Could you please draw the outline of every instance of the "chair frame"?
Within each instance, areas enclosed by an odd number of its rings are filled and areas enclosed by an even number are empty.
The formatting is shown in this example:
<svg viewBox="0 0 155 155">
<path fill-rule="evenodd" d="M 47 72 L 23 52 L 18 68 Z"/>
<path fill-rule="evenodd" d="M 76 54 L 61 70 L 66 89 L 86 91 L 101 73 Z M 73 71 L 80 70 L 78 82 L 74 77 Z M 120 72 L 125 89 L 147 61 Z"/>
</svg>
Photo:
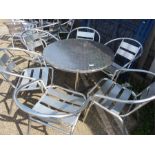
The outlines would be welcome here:
<svg viewBox="0 0 155 155">
<path fill-rule="evenodd" d="M 91 95 L 95 88 L 99 87 L 101 82 L 104 80 L 109 80 L 107 79 L 101 79 L 87 94 L 87 99 L 88 97 L 91 102 L 91 105 L 90 103 L 88 110 L 87 108 L 86 114 L 84 120 L 86 119 L 88 112 L 90 109 L 92 105 L 96 105 L 110 114 L 115 118 L 118 119 L 122 127 L 122 130 L 123 134 L 128 134 L 128 132 L 124 124 L 124 119 L 138 110 L 142 107 L 146 105 L 148 103 L 154 100 L 155 100 L 155 95 L 150 97 L 148 97 L 144 99 L 138 99 L 139 96 L 140 98 L 141 93 L 137 94 L 135 94 L 132 90 L 133 96 L 136 98 L 133 100 L 125 100 L 119 99 L 105 95 L 96 94 L 93 96 Z M 95 100 L 95 98 L 104 99 L 112 101 L 121 103 L 122 104 L 130 104 L 131 106 L 134 105 L 139 105 L 133 109 L 125 114 L 117 114 L 103 106 Z M 138 69 L 122 69 L 124 68 L 117 70 L 116 71 L 113 76 L 112 80 L 116 82 L 117 82 L 117 80 L 121 73 L 122 74 L 128 72 L 140 73 L 144 73 L 152 76 L 155 77 L 155 73 L 149 71 Z M 148 86 L 147 89 L 149 88 Z"/>
<path fill-rule="evenodd" d="M 94 41 L 95 37 L 94 39 L 95 35 L 95 33 L 98 37 L 98 42 L 100 42 L 100 37 L 101 39 L 99 32 L 96 30 L 90 27 L 78 27 L 74 29 L 68 34 L 67 39 L 69 39 L 71 34 L 74 32 L 76 32 L 76 39 L 80 39 L 89 40 Z M 93 37 L 88 38 L 86 35 L 86 37 L 82 36 L 84 37 L 81 36 L 81 39 L 80 37 L 78 38 L 77 34 L 79 30 L 80 33 L 81 32 L 90 33 L 94 33 L 94 37 L 92 38 Z M 80 31 L 81 30 L 88 30 L 93 32 Z"/>
<path fill-rule="evenodd" d="M 17 88 L 15 89 L 14 93 L 13 98 L 17 106 L 18 107 L 23 111 L 29 115 L 28 122 L 28 132 L 27 132 L 29 135 L 31 126 L 31 121 L 38 122 L 36 123 L 41 123 L 43 125 L 51 127 L 60 131 L 63 133 L 68 134 L 73 134 L 75 127 L 77 123 L 78 119 L 75 122 L 73 126 L 71 126 L 71 128 L 69 132 L 67 132 L 62 129 L 56 127 L 52 125 L 41 122 L 43 121 L 39 121 L 34 117 L 43 118 L 60 119 L 69 117 L 73 116 L 77 116 L 79 117 L 81 113 L 86 107 L 88 103 L 88 102 L 85 102 L 80 110 L 75 111 L 71 113 L 61 114 L 56 115 L 40 113 L 31 109 L 30 108 L 26 106 L 21 103 L 20 102 L 17 97 L 19 92 L 25 87 L 26 87 L 34 83 L 35 82 L 39 83 L 39 84 L 44 90 L 44 91 L 46 95 L 46 90 L 48 87 L 45 87 L 44 86 L 42 81 L 40 80 L 37 80 L 33 81 Z M 86 96 L 81 93 L 70 90 L 56 85 L 51 85 L 53 86 L 48 86 L 54 88 L 60 88 L 67 92 L 75 94 L 80 96 L 86 101 Z"/>
</svg>

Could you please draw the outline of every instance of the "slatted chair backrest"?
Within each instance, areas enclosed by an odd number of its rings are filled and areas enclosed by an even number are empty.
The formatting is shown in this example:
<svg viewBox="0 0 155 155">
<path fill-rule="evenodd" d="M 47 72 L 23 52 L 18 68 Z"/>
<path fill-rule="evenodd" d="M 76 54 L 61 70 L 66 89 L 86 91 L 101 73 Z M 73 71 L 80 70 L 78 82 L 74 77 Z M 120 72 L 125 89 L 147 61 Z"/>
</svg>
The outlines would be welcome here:
<svg viewBox="0 0 155 155">
<path fill-rule="evenodd" d="M 68 34 L 68 35 L 67 39 L 69 39 L 73 33 L 77 33 L 76 34 L 75 38 L 78 39 L 82 39 L 94 41 L 96 40 L 96 41 L 100 42 L 100 36 L 99 32 L 92 28 L 88 27 L 79 27 L 74 29 Z"/>
<path fill-rule="evenodd" d="M 122 64 L 123 66 L 129 63 L 130 62 L 131 62 L 135 59 L 139 52 L 141 47 L 140 46 L 138 47 L 129 43 L 124 40 L 122 40 L 119 47 L 116 52 L 115 55 L 116 58 L 118 55 L 128 60 L 127 62 L 126 60 L 126 64 Z"/>
<path fill-rule="evenodd" d="M 111 44 L 111 43 L 115 43 L 116 42 L 121 41 L 121 42 L 118 47 L 115 53 L 115 55 L 113 65 L 114 66 L 119 69 L 120 68 L 122 67 L 129 68 L 133 61 L 134 61 L 139 57 L 140 57 L 143 51 L 143 47 L 141 43 L 138 41 L 134 39 L 130 38 L 115 38 L 117 39 L 113 39 L 104 44 L 104 45 L 108 45 L 107 46 Z"/>
</svg>

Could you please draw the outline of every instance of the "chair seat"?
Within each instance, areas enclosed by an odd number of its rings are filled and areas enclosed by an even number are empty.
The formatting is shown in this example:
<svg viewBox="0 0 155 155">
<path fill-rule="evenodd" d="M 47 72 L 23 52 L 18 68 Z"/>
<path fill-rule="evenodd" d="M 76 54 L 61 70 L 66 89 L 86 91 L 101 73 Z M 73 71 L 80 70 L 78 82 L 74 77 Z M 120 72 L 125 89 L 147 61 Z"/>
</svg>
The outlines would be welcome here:
<svg viewBox="0 0 155 155">
<path fill-rule="evenodd" d="M 126 88 L 121 86 L 120 84 L 116 83 L 113 81 L 108 79 L 108 80 L 105 81 L 101 87 L 101 89 L 100 89 L 95 93 L 101 95 L 103 94 L 107 96 L 115 98 L 124 100 L 128 100 L 131 96 L 132 98 L 132 91 Z M 116 114 L 120 114 L 123 110 L 124 108 L 127 104 L 115 102 L 110 100 L 96 98 L 95 101 L 98 102 L 99 107 L 100 106 L 106 107 L 105 108 Z"/>
<path fill-rule="evenodd" d="M 116 70 L 121 68 L 122 67 L 113 62 L 112 65 L 109 66 L 103 70 L 104 73 L 113 75 Z"/>
<path fill-rule="evenodd" d="M 67 125 L 72 126 L 77 122 L 79 115 L 79 113 L 78 113 L 74 115 L 75 112 L 79 110 L 80 110 L 81 106 L 83 106 L 85 102 L 85 99 L 82 97 L 72 93 L 68 93 L 62 88 L 60 88 L 49 86 L 46 92 L 42 97 L 35 105 L 33 108 L 33 110 L 43 114 L 49 114 L 54 115 L 56 116 L 56 120 L 55 118 L 40 118 L 42 121 L 51 122 L 51 123 L 56 121 L 60 123 L 61 122 L 65 123 Z M 59 116 L 65 114 L 73 114 L 72 116 L 66 117 L 60 119 Z"/>
<path fill-rule="evenodd" d="M 48 84 L 48 82 L 50 71 L 50 69 L 46 67 L 40 67 L 36 68 L 31 68 L 25 69 L 22 73 L 23 76 L 34 78 L 35 80 L 40 79 L 43 81 L 45 86 L 49 85 Z M 35 83 L 23 89 L 26 90 L 35 90 L 40 89 L 38 84 L 36 83 Z M 31 79 L 27 79 L 23 78 L 21 79 L 19 79 L 18 84 L 18 86 L 28 84 L 26 83 L 31 82 Z"/>
</svg>

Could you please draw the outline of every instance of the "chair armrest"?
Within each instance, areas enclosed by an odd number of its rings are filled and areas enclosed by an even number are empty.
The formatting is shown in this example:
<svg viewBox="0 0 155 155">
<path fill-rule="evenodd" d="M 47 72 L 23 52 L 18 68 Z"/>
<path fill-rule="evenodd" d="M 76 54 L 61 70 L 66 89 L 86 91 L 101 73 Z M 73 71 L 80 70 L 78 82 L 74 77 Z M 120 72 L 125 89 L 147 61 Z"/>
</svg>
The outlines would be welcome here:
<svg viewBox="0 0 155 155">
<path fill-rule="evenodd" d="M 155 96 L 152 96 L 148 98 L 137 100 L 127 100 L 117 99 L 109 96 L 97 94 L 95 94 L 94 97 L 95 99 L 95 97 L 103 99 L 112 100 L 110 101 L 118 102 L 124 104 L 130 104 L 134 105 L 135 104 L 139 104 L 147 102 L 149 102 L 155 99 Z"/>
<path fill-rule="evenodd" d="M 153 76 L 155 76 L 155 73 L 154 73 L 150 71 L 139 69 L 130 69 L 122 68 L 117 70 L 116 70 L 113 75 L 112 80 L 117 81 L 117 80 L 119 77 L 119 75 L 127 72 L 131 72 L 144 73 L 149 74 Z"/>
<path fill-rule="evenodd" d="M 2 48 L 7 50 L 10 51 L 10 50 L 16 52 L 17 51 L 21 51 L 25 53 L 30 56 L 31 55 L 38 56 L 38 57 L 42 55 L 38 53 L 37 52 L 24 49 L 20 48 Z"/>
<path fill-rule="evenodd" d="M 7 74 L 11 76 L 15 76 L 21 78 L 27 78 L 25 79 L 36 80 L 33 78 L 25 76 L 12 72 L 7 71 L 2 68 L 1 66 L 0 68 L 0 72 L 4 74 Z"/>
</svg>

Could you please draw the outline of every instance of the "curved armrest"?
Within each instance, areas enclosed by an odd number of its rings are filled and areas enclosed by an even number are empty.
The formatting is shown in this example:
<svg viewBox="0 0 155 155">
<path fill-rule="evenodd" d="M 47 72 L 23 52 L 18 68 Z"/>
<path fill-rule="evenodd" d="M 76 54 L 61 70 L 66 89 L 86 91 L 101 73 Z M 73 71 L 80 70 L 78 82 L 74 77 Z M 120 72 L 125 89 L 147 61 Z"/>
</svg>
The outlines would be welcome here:
<svg viewBox="0 0 155 155">
<path fill-rule="evenodd" d="M 135 100 L 127 100 L 117 99 L 109 96 L 96 94 L 95 96 L 94 94 L 94 99 L 95 97 L 109 100 L 116 102 L 118 102 L 124 104 L 140 104 L 145 102 L 149 102 L 155 99 L 155 96 L 151 96 L 151 97 L 145 99 Z"/>
<path fill-rule="evenodd" d="M 139 69 L 130 69 L 122 68 L 117 70 L 116 70 L 113 75 L 112 80 L 116 80 L 115 81 L 118 79 L 119 75 L 127 72 L 131 72 L 144 73 L 149 74 L 153 76 L 155 76 L 155 73 L 154 73 L 150 71 Z"/>
<path fill-rule="evenodd" d="M 59 118 L 70 117 L 78 114 L 83 111 L 89 102 L 86 100 L 84 105 L 81 109 L 74 112 L 75 113 L 57 114 L 59 115 L 53 114 L 45 114 L 37 112 L 21 103 L 20 102 L 17 98 L 19 92 L 24 88 L 36 82 L 37 82 L 42 85 L 43 84 L 41 80 L 37 80 L 33 81 L 24 85 L 20 86 L 21 87 L 16 88 L 13 94 L 13 98 L 16 104 L 19 108 L 25 112 L 35 116 L 47 118 Z M 76 92 L 76 94 L 79 94 L 80 96 L 81 93 Z M 55 87 L 57 86 L 53 86 L 51 87 Z M 82 96 L 84 96 L 83 94 Z M 45 89 L 46 91 L 46 88 Z"/>
<path fill-rule="evenodd" d="M 0 68 L 0 72 L 4 74 L 7 74 L 11 76 L 15 76 L 21 78 L 29 79 L 32 80 L 36 80 L 33 78 L 25 76 L 15 73 L 4 70 L 1 66 Z"/>
<path fill-rule="evenodd" d="M 16 51 L 21 51 L 27 54 L 27 55 L 31 55 L 40 56 L 42 55 L 36 52 L 24 49 L 20 48 L 2 48 L 5 50 L 11 50 L 15 52 Z"/>
</svg>

